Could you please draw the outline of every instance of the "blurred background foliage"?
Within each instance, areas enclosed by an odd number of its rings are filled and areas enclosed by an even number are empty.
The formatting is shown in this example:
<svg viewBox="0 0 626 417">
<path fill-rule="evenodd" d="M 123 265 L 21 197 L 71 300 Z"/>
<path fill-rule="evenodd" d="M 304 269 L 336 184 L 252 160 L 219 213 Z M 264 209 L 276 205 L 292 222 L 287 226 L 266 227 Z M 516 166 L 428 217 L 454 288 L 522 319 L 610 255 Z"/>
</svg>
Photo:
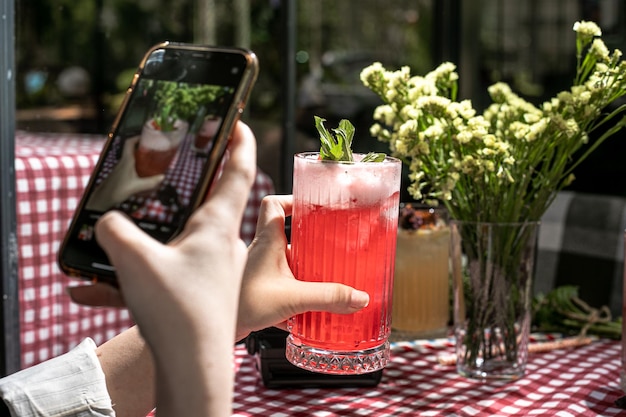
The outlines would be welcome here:
<svg viewBox="0 0 626 417">
<path fill-rule="evenodd" d="M 257 137 L 259 166 L 271 176 L 277 188 L 282 189 L 283 178 L 290 175 L 282 170 L 291 157 L 283 148 L 285 141 L 283 103 L 285 95 L 284 48 L 287 26 L 294 25 L 296 55 L 290 59 L 295 60 L 297 108 L 294 112 L 297 131 L 290 139 L 293 152 L 311 150 L 316 147 L 313 114 L 319 114 L 335 124 L 341 118 L 350 118 L 363 136 L 367 136 L 373 110 L 379 101 L 359 80 L 360 70 L 377 59 L 391 65 L 411 65 L 415 71 L 426 72 L 432 67 L 433 0 L 390 0 L 382 8 L 379 0 L 294 0 L 296 22 L 285 21 L 285 5 L 288 0 L 58 0 L 31 0 L 16 2 L 17 127 L 25 130 L 106 134 L 137 65 L 148 47 L 165 40 L 250 48 L 259 56 L 261 71 L 244 118 L 253 128 Z M 363 147 L 378 145 L 374 140 L 361 141 Z"/>
<path fill-rule="evenodd" d="M 204 0 L 80 0 L 31 0 L 17 3 L 17 109 L 65 105 L 83 101 L 94 107 L 103 120 L 86 129 L 97 131 L 105 130 L 119 103 L 119 94 L 123 93 L 138 62 L 149 47 L 164 40 L 244 46 L 253 49 L 260 58 L 262 70 L 250 108 L 256 114 L 273 115 L 279 107 L 281 80 L 281 36 L 280 1 L 238 0 L 234 1 Z M 329 51 L 362 51 L 377 57 L 414 64 L 417 69 L 424 70 L 430 66 L 429 33 L 429 1 L 393 1 L 383 8 L 376 0 L 360 0 L 357 7 L 350 1 L 318 0 L 298 2 L 298 73 L 305 74 L 319 70 L 323 54 Z M 239 2 L 250 13 L 244 20 L 236 16 Z M 63 77 L 69 77 L 73 82 L 63 83 Z"/>
<path fill-rule="evenodd" d="M 620 0 L 405 0 L 132 0 L 16 0 L 17 127 L 24 130 L 106 133 L 139 61 L 150 46 L 165 40 L 252 48 L 258 56 L 262 69 L 244 117 L 257 134 L 259 166 L 271 176 L 280 191 L 289 191 L 289 172 L 280 169 L 290 163 L 293 152 L 315 149 L 317 142 L 313 114 L 327 118 L 329 126 L 346 117 L 357 126 L 357 146 L 386 152 L 386 148 L 369 137 L 372 113 L 380 101 L 359 82 L 360 69 L 378 60 L 393 68 L 408 64 L 414 74 L 424 74 L 445 60 L 457 64 L 460 77 L 460 97 L 472 99 L 476 108 L 483 108 L 488 101 L 487 86 L 497 81 L 507 81 L 521 96 L 537 104 L 571 84 L 575 61 L 572 25 L 576 20 L 592 20 L 600 24 L 607 47 L 626 50 L 626 2 Z M 617 156 L 626 154 L 626 141 L 612 140 L 577 169 L 575 185 L 579 190 L 626 195 L 626 185 L 616 187 L 605 178 L 626 175 L 626 164 Z M 286 59 L 295 61 L 296 74 L 295 107 L 292 121 L 285 116 L 286 79 L 284 64 Z M 295 38 L 295 56 L 285 56 L 285 40 Z M 286 4 L 295 7 L 295 22 L 285 20 Z M 295 125 L 295 135 L 283 127 Z"/>
</svg>

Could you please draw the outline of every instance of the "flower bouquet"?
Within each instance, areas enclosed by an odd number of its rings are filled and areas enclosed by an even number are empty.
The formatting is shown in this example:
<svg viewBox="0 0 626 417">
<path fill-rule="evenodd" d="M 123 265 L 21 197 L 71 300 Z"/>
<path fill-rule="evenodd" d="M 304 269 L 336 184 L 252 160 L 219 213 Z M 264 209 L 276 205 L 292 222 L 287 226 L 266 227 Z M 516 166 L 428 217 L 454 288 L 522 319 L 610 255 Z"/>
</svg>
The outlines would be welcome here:
<svg viewBox="0 0 626 417">
<path fill-rule="evenodd" d="M 626 94 L 626 64 L 619 49 L 610 53 L 601 38 L 601 30 L 594 22 L 575 23 L 577 63 L 572 87 L 538 106 L 516 95 L 506 83 L 496 83 L 487 89 L 493 102 L 479 115 L 469 100 L 457 101 L 457 74 L 453 63 L 444 63 L 425 76 L 411 76 L 408 66 L 396 71 L 387 70 L 378 62 L 362 70 L 361 77 L 364 84 L 381 97 L 384 103 L 375 110 L 371 134 L 388 143 L 393 155 L 403 160 L 409 167 L 411 184 L 408 189 L 414 199 L 445 204 L 456 227 L 453 263 L 453 283 L 455 295 L 455 329 L 457 340 L 457 366 L 462 374 L 483 378 L 496 377 L 515 378 L 524 374 L 530 318 L 530 305 L 534 248 L 539 220 L 561 189 L 574 179 L 573 170 L 603 142 L 625 126 L 626 105 L 610 107 Z M 589 137 L 598 133 L 599 137 L 590 144 Z"/>
</svg>

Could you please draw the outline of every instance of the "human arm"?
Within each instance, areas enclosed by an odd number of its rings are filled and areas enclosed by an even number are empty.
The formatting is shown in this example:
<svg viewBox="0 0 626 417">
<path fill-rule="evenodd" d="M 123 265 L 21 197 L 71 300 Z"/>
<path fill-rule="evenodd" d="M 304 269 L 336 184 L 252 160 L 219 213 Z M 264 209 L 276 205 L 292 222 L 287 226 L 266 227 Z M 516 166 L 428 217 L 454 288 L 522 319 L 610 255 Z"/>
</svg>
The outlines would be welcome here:
<svg viewBox="0 0 626 417">
<path fill-rule="evenodd" d="M 116 268 L 121 291 L 154 358 L 156 389 L 156 405 L 160 415 L 229 415 L 233 385 L 232 351 L 240 284 L 247 255 L 245 244 L 239 238 L 239 226 L 256 168 L 254 138 L 248 128 L 238 123 L 231 142 L 230 155 L 222 175 L 209 199 L 190 218 L 183 232 L 166 246 L 150 238 L 135 226 L 130 219 L 116 212 L 107 213 L 97 222 L 96 233 L 99 242 Z"/>
<path fill-rule="evenodd" d="M 154 374 L 153 359 L 150 350 L 141 335 L 136 325 L 124 331 L 96 348 L 95 353 L 105 376 L 106 388 L 110 396 L 117 417 L 144 417 L 155 407 Z"/>
</svg>

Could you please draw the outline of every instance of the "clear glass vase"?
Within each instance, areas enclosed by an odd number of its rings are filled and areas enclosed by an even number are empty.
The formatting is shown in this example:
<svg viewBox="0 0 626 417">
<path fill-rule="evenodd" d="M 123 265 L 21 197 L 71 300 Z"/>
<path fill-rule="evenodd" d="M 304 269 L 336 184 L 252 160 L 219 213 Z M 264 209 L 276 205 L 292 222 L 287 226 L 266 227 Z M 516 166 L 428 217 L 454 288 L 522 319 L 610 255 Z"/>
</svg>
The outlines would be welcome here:
<svg viewBox="0 0 626 417">
<path fill-rule="evenodd" d="M 458 372 L 467 377 L 479 379 L 517 379 L 524 375 L 527 361 L 531 316 L 532 286 L 535 254 L 539 222 L 493 223 L 467 222 L 451 220 L 452 233 L 451 252 L 453 277 L 454 313 L 457 365 Z"/>
</svg>

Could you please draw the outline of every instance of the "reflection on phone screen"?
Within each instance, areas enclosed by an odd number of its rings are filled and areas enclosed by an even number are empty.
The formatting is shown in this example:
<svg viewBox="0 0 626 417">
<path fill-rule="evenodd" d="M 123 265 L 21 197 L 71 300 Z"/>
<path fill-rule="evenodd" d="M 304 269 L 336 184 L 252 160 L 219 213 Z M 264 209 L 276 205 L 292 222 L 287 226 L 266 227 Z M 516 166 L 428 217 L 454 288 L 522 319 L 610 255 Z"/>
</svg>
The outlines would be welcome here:
<svg viewBox="0 0 626 417">
<path fill-rule="evenodd" d="M 138 221 L 141 227 L 166 235 L 172 231 L 171 224 L 177 224 L 180 216 L 187 211 L 193 194 L 201 176 L 215 136 L 220 128 L 225 109 L 223 104 L 231 101 L 233 87 L 190 84 L 182 82 L 142 79 L 138 85 L 110 148 L 105 155 L 92 192 L 86 203 L 87 210 L 101 213 L 111 209 L 121 210 Z"/>
</svg>

